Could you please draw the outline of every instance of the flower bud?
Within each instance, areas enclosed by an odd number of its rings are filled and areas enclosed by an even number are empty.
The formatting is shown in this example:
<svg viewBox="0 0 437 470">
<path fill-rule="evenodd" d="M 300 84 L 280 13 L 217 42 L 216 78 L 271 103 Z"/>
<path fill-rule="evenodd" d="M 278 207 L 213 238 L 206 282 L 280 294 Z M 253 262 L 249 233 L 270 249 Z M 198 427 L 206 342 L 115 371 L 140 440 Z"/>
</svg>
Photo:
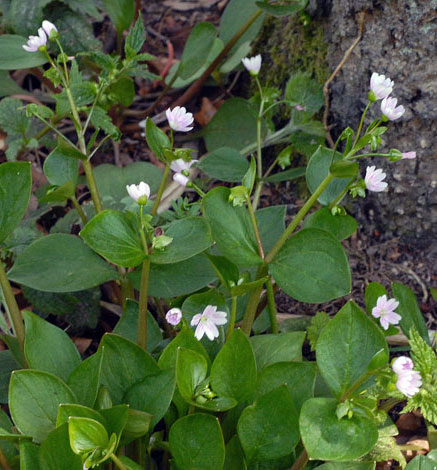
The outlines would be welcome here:
<svg viewBox="0 0 437 470">
<path fill-rule="evenodd" d="M 249 72 L 252 76 L 257 76 L 260 70 L 262 61 L 262 55 L 258 55 L 251 58 L 247 57 L 242 59 L 242 62 L 244 66 Z"/>
<path fill-rule="evenodd" d="M 136 201 L 140 205 L 145 205 L 150 195 L 150 188 L 148 184 L 144 182 L 140 182 L 139 185 L 132 184 L 126 186 L 127 191 L 130 197 Z"/>
<path fill-rule="evenodd" d="M 55 25 L 47 20 L 42 21 L 42 27 L 47 36 L 50 40 L 53 40 L 59 37 L 59 34 L 57 29 Z"/>
</svg>

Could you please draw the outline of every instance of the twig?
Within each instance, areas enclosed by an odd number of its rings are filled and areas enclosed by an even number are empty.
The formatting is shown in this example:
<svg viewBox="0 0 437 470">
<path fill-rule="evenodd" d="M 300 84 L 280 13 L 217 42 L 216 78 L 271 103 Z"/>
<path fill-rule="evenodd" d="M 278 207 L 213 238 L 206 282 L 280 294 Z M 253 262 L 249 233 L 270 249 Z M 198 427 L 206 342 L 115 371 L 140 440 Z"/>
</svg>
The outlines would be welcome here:
<svg viewBox="0 0 437 470">
<path fill-rule="evenodd" d="M 359 27 L 359 33 L 358 35 L 350 47 L 348 48 L 339 64 L 337 66 L 334 71 L 326 81 L 323 87 L 323 92 L 325 100 L 325 108 L 322 121 L 327 135 L 327 139 L 331 148 L 334 147 L 334 142 L 330 134 L 330 128 L 327 121 L 329 113 L 329 86 L 335 77 L 342 68 L 349 58 L 352 52 L 356 46 L 360 41 L 362 37 L 365 17 L 365 11 L 361 11 L 359 15 L 358 25 Z"/>
</svg>

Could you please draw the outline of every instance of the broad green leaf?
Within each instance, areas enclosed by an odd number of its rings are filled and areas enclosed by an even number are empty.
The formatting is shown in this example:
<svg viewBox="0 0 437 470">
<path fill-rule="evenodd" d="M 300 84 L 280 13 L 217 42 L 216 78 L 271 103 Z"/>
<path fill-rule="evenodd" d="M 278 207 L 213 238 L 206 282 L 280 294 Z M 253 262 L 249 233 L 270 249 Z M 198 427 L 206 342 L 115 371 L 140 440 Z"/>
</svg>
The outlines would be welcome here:
<svg viewBox="0 0 437 470">
<path fill-rule="evenodd" d="M 192 401 L 198 391 L 197 387 L 201 386 L 206 378 L 207 374 L 208 366 L 207 360 L 200 354 L 190 349 L 180 348 L 178 350 L 176 364 L 176 378 L 178 389 L 183 398 L 188 402 Z"/>
<path fill-rule="evenodd" d="M 39 447 L 32 442 L 25 440 L 21 440 L 19 444 L 19 466 L 20 470 L 43 470 L 40 465 L 38 459 L 38 453 Z"/>
<path fill-rule="evenodd" d="M 378 328 L 355 303 L 349 301 L 326 326 L 322 331 L 319 337 L 316 348 L 317 364 L 324 379 L 336 396 L 340 397 L 363 379 L 368 372 L 368 367 L 375 355 L 382 349 L 388 362 L 388 348 L 383 334 Z"/>
<path fill-rule="evenodd" d="M 222 348 L 215 359 L 212 366 L 210 379 L 212 388 L 214 392 L 222 396 L 234 398 L 239 402 L 250 399 L 255 388 L 257 376 L 255 357 L 250 343 L 248 339 L 239 328 L 233 332 L 231 337 Z"/>
<path fill-rule="evenodd" d="M 112 94 L 114 100 L 121 105 L 126 107 L 130 107 L 135 97 L 135 86 L 133 80 L 129 77 L 122 77 L 112 84 L 108 91 Z"/>
<path fill-rule="evenodd" d="M 66 381 L 73 370 L 80 364 L 81 360 L 80 355 L 76 347 L 68 335 L 61 329 L 30 312 L 24 311 L 23 316 L 25 324 L 25 342 L 24 349 L 27 362 L 30 368 L 49 372 Z"/>
<path fill-rule="evenodd" d="M 375 462 L 364 462 L 355 461 L 351 462 L 329 462 L 315 468 L 315 470 L 371 470 L 375 470 Z"/>
<path fill-rule="evenodd" d="M 166 134 L 149 118 L 146 119 L 145 129 L 146 141 L 155 156 L 162 160 L 163 157 L 163 150 L 171 148 L 170 141 Z"/>
<path fill-rule="evenodd" d="M 111 398 L 115 404 L 122 403 L 125 394 L 131 386 L 143 380 L 146 377 L 158 373 L 160 370 L 153 357 L 136 344 L 120 336 L 112 334 L 105 334 L 99 346 L 103 351 L 103 356 L 101 374 L 101 382 L 110 392 Z"/>
<path fill-rule="evenodd" d="M 421 455 L 417 455 L 415 458 L 410 461 L 406 468 L 406 470 L 437 470 L 437 463 L 426 456 Z"/>
<path fill-rule="evenodd" d="M 325 398 L 313 398 L 306 401 L 302 407 L 299 422 L 302 440 L 310 459 L 323 460 L 348 461 L 361 457 L 372 449 L 378 439 L 378 431 L 375 423 L 368 418 L 356 413 L 350 418 L 346 417 L 338 419 L 336 411 L 338 404 L 337 399 Z"/>
<path fill-rule="evenodd" d="M 103 5 L 106 12 L 109 16 L 117 31 L 119 35 L 130 26 L 134 18 L 135 10 L 135 2 L 131 0 L 103 0 Z"/>
<path fill-rule="evenodd" d="M 153 417 L 151 414 L 138 410 L 130 408 L 128 411 L 128 419 L 122 433 L 122 445 L 124 445 L 143 436 L 148 433 L 149 429 L 154 429 L 151 425 L 151 421 Z"/>
<path fill-rule="evenodd" d="M 229 288 L 235 287 L 238 282 L 239 278 L 239 270 L 237 266 L 233 263 L 223 256 L 207 255 L 208 259 L 216 271 L 219 278 L 220 282 Z"/>
<path fill-rule="evenodd" d="M 174 423 L 170 430 L 169 437 L 170 451 L 177 468 L 185 470 L 222 470 L 225 457 L 225 449 L 223 437 L 218 419 L 210 415 L 196 413 L 183 417 Z"/>
<path fill-rule="evenodd" d="M 305 218 L 304 224 L 304 228 L 314 228 L 324 230 L 330 233 L 340 241 L 350 237 L 357 230 L 358 224 L 355 218 L 349 215 L 339 215 L 333 216 L 329 208 L 325 207 L 311 214 Z"/>
<path fill-rule="evenodd" d="M 277 5 L 271 4 L 266 0 L 264 1 L 257 1 L 256 4 L 259 8 L 271 15 L 278 17 L 287 16 L 300 11 L 304 9 L 308 5 L 308 0 L 293 0 L 282 5 Z"/>
<path fill-rule="evenodd" d="M 74 186 L 77 184 L 79 164 L 78 160 L 67 156 L 57 147 L 56 147 L 45 160 L 43 166 L 44 172 L 51 185 L 61 186 L 69 181 L 73 182 Z"/>
<path fill-rule="evenodd" d="M 107 446 L 109 441 L 108 434 L 104 426 L 99 422 L 90 418 L 80 417 L 70 417 L 68 425 L 68 430 L 71 448 L 73 452 L 79 455 L 85 454 L 99 447 L 104 448 Z"/>
<path fill-rule="evenodd" d="M 71 180 L 61 186 L 57 187 L 49 187 L 45 195 L 39 199 L 39 203 L 58 203 L 63 205 L 70 199 L 74 196 L 75 192 L 75 188 Z"/>
<path fill-rule="evenodd" d="M 58 470 L 61 468 L 65 468 L 69 470 L 82 470 L 83 467 L 81 458 L 72 451 L 69 440 L 68 429 L 68 424 L 66 423 L 61 426 L 53 430 L 42 444 L 39 451 L 39 461 L 42 469 L 47 470 Z"/>
<path fill-rule="evenodd" d="M 274 182 L 291 181 L 300 178 L 306 174 L 306 167 L 298 167 L 296 168 L 292 168 L 269 176 L 263 179 L 263 181 L 270 182 Z"/>
<path fill-rule="evenodd" d="M 290 333 L 273 334 L 253 336 L 250 340 L 255 354 L 256 362 L 258 371 L 272 364 L 280 362 L 297 361 L 302 361 L 302 350 L 303 342 L 306 336 L 305 332 L 288 332 Z"/>
<path fill-rule="evenodd" d="M 48 60 L 45 54 L 39 51 L 31 53 L 26 51 L 21 47 L 27 43 L 27 39 L 19 35 L 3 34 L 0 38 L 0 70 L 9 70 L 26 69 L 39 66 L 45 64 Z M 36 30 L 34 34 L 38 34 Z"/>
<path fill-rule="evenodd" d="M 109 437 L 113 434 L 117 435 L 117 439 L 121 435 L 127 423 L 129 415 L 129 404 L 121 404 L 106 408 L 100 409 L 100 414 L 104 417 L 106 432 L 107 430 Z"/>
<path fill-rule="evenodd" d="M 346 255 L 340 242 L 327 232 L 317 229 L 303 229 L 286 242 L 270 264 L 270 271 L 277 283 L 288 295 L 302 302 L 317 303 L 326 302 L 350 293 L 351 285 L 350 270 Z"/>
<path fill-rule="evenodd" d="M 175 373 L 171 370 L 164 370 L 145 377 L 142 381 L 135 384 L 127 391 L 124 400 L 134 409 L 149 413 L 153 416 L 149 427 L 153 429 L 166 413 L 170 405 L 175 389 Z"/>
<path fill-rule="evenodd" d="M 70 417 L 81 417 L 94 419 L 104 425 L 105 425 L 105 420 L 101 414 L 97 411 L 91 408 L 82 405 L 74 404 L 60 404 L 58 409 L 58 413 L 56 423 L 56 428 L 68 423 Z"/>
<path fill-rule="evenodd" d="M 165 235 L 173 238 L 172 242 L 161 251 L 157 250 L 150 255 L 151 262 L 155 264 L 171 264 L 183 261 L 196 255 L 204 251 L 212 245 L 213 241 L 210 229 L 205 220 L 199 217 L 185 217 L 187 218 L 177 220 L 171 223 L 165 231 Z"/>
<path fill-rule="evenodd" d="M 234 207 L 228 200 L 230 192 L 229 188 L 217 187 L 209 192 L 202 200 L 204 214 L 211 227 L 213 236 L 222 253 L 235 263 L 244 266 L 255 266 L 261 263 L 262 261 L 258 254 L 255 236 L 248 212 L 245 207 Z"/>
<path fill-rule="evenodd" d="M 0 165 L 0 243 L 4 241 L 8 235 L 12 233 L 26 213 L 28 206 L 32 184 L 31 167 L 29 162 L 8 162 Z"/>
<path fill-rule="evenodd" d="M 228 147 L 220 147 L 210 153 L 204 158 L 201 159 L 197 166 L 198 168 L 212 178 L 228 182 L 241 182 L 249 167 L 247 159 L 242 156 L 239 151 L 234 148 Z"/>
<path fill-rule="evenodd" d="M 257 141 L 256 140 L 256 114 L 254 108 L 248 101 L 241 98 L 231 98 L 224 103 L 218 110 L 212 119 L 205 128 L 203 134 L 208 152 L 212 152 L 223 147 L 224 142 L 227 146 L 238 151 Z"/>
<path fill-rule="evenodd" d="M 125 41 L 125 52 L 128 57 L 133 56 L 140 51 L 145 41 L 145 37 L 146 35 L 144 25 L 142 18 L 142 15 L 139 15 L 137 20 L 134 26 L 130 30 L 128 35 Z"/>
<path fill-rule="evenodd" d="M 87 244 L 95 251 L 106 258 L 111 262 L 119 266 L 126 267 L 134 267 L 140 264 L 146 256 L 141 240 L 139 224 L 137 218 L 130 213 L 125 213 L 113 210 L 104 210 L 91 219 L 80 232 L 80 235 Z"/>
<path fill-rule="evenodd" d="M 0 70 L 0 82 L 2 86 L 0 92 L 0 97 L 2 97 L 19 94 L 25 94 L 29 93 L 23 89 L 12 79 L 7 70 Z"/>
<path fill-rule="evenodd" d="M 55 426 L 59 403 L 75 403 L 76 399 L 70 388 L 61 380 L 55 376 L 46 372 L 27 369 L 13 372 L 11 379 L 9 394 L 9 407 L 11 415 L 16 427 L 21 433 L 32 436 L 33 440 L 39 443 L 43 441 Z"/>
<path fill-rule="evenodd" d="M 243 450 L 242 449 L 237 435 L 234 435 L 231 439 L 226 445 L 225 452 L 225 461 L 223 469 L 226 470 L 247 470 L 247 467 Z"/>
<path fill-rule="evenodd" d="M 304 108 L 303 113 L 309 117 L 320 109 L 324 103 L 324 99 L 321 85 L 315 80 L 310 78 L 309 74 L 302 72 L 298 72 L 291 76 L 287 83 L 284 96 L 286 100 L 293 102 L 294 104 L 298 104 Z"/>
<path fill-rule="evenodd" d="M 423 315 L 419 307 L 415 296 L 411 289 L 402 284 L 393 282 L 392 285 L 393 296 L 399 301 L 399 305 L 396 310 L 396 311 L 402 318 L 400 322 L 400 326 L 405 335 L 409 338 L 411 328 L 415 328 L 423 339 L 429 344 L 430 344 L 429 334 L 425 323 Z"/>
<path fill-rule="evenodd" d="M 118 141 L 121 137 L 121 131 L 113 123 L 112 118 L 108 114 L 106 110 L 98 106 L 94 106 L 93 114 L 91 114 L 90 121 L 96 130 L 100 129 L 115 140 Z M 128 96 L 131 95 L 131 91 L 127 91 Z M 93 99 L 90 95 L 89 101 L 93 101 L 94 97 Z M 126 99 L 123 95 L 121 99 Z M 92 92 L 94 89 L 92 86 Z"/>
<path fill-rule="evenodd" d="M 118 274 L 114 268 L 110 266 L 87 246 L 78 236 L 60 234 L 51 234 L 35 241 L 23 251 L 8 274 L 9 279 L 41 291 L 56 292 L 72 292 L 87 289 L 118 278 Z"/>
<path fill-rule="evenodd" d="M 285 225 L 286 205 L 279 205 L 264 208 L 257 210 L 255 214 L 261 239 L 263 247 L 265 253 L 268 253 L 285 230 Z"/>
<path fill-rule="evenodd" d="M 289 392 L 286 386 L 282 385 L 256 400 L 254 404 L 246 408 L 242 413 L 237 426 L 239 439 L 248 461 L 267 460 L 285 456 L 292 452 L 299 440 L 298 419 L 298 414 L 296 408 L 293 403 Z"/>
<path fill-rule="evenodd" d="M 21 366 L 14 357 L 10 350 L 2 350 L 0 353 L 0 403 L 8 403 L 8 392 L 9 382 L 12 371 L 16 370 L 21 368 Z M 0 425 L 1 428 L 1 422 Z"/>
<path fill-rule="evenodd" d="M 306 174 L 306 181 L 309 189 L 313 194 L 320 184 L 329 173 L 329 169 L 331 165 L 331 160 L 335 162 L 342 159 L 342 155 L 336 151 L 333 157 L 333 151 L 325 147 L 319 146 L 315 153 L 312 156 L 308 164 Z M 350 178 L 334 178 L 317 200 L 323 205 L 327 205 L 334 201 L 340 193 L 344 190 L 351 180 Z"/>
<path fill-rule="evenodd" d="M 255 398 L 257 399 L 281 385 L 286 385 L 290 393 L 291 399 L 299 412 L 304 402 L 313 396 L 317 369 L 315 363 L 309 362 L 279 362 L 266 367 L 258 373 L 258 378 L 255 393 Z"/>
<path fill-rule="evenodd" d="M 200 22 L 192 29 L 188 38 L 185 44 L 181 60 L 179 65 L 178 74 L 182 79 L 187 79 L 196 73 L 204 64 L 207 60 L 217 35 L 217 30 L 210 22 Z"/>
</svg>

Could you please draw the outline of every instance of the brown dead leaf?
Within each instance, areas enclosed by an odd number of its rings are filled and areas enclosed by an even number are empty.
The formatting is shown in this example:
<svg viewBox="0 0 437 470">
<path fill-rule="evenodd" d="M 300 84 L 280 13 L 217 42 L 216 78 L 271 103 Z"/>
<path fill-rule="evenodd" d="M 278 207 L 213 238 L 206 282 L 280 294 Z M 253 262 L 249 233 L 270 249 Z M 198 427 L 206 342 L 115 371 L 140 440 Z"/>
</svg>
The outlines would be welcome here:
<svg viewBox="0 0 437 470">
<path fill-rule="evenodd" d="M 77 348 L 80 354 L 84 354 L 87 349 L 88 349 L 92 342 L 92 339 L 88 338 L 78 337 L 76 337 L 72 339 Z"/>
<path fill-rule="evenodd" d="M 202 98 L 201 108 L 199 112 L 194 115 L 196 121 L 204 128 L 211 120 L 217 111 L 216 106 L 206 97 Z"/>
<path fill-rule="evenodd" d="M 422 422 L 421 418 L 416 416 L 412 413 L 404 413 L 406 414 L 401 414 L 395 424 L 399 430 L 403 434 L 412 434 L 416 433 L 418 429 L 422 426 Z"/>
</svg>

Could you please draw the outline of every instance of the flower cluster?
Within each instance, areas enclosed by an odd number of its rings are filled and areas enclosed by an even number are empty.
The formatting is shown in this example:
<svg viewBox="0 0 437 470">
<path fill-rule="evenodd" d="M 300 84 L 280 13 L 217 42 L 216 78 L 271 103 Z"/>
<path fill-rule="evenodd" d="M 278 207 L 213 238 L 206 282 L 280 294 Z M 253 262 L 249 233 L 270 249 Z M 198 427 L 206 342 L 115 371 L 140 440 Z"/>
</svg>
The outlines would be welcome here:
<svg viewBox="0 0 437 470">
<path fill-rule="evenodd" d="M 413 361 L 409 358 L 405 356 L 398 357 L 393 363 L 392 368 L 397 376 L 396 386 L 400 392 L 410 398 L 417 394 L 422 384 L 422 379 L 420 373 L 417 371 L 413 370 L 414 366 Z"/>
<path fill-rule="evenodd" d="M 372 310 L 372 317 L 379 318 L 382 328 L 386 330 L 388 329 L 390 324 L 397 325 L 400 321 L 402 317 L 394 311 L 399 306 L 399 302 L 395 299 L 387 299 L 387 295 L 383 295 L 378 297 L 376 305 Z"/>
<path fill-rule="evenodd" d="M 38 36 L 29 36 L 27 44 L 22 46 L 25 51 L 30 52 L 35 52 L 39 51 L 41 47 L 45 47 L 48 39 L 52 39 L 57 37 L 58 31 L 54 24 L 46 20 L 42 21 L 42 27 L 38 29 Z"/>
<path fill-rule="evenodd" d="M 372 101 L 382 100 L 381 105 L 381 109 L 384 117 L 388 120 L 398 120 L 405 112 L 405 108 L 401 105 L 397 107 L 397 99 L 389 96 L 393 90 L 394 82 L 387 77 L 378 74 L 375 72 L 371 75 L 370 86 L 371 91 L 368 98 Z"/>
</svg>

